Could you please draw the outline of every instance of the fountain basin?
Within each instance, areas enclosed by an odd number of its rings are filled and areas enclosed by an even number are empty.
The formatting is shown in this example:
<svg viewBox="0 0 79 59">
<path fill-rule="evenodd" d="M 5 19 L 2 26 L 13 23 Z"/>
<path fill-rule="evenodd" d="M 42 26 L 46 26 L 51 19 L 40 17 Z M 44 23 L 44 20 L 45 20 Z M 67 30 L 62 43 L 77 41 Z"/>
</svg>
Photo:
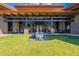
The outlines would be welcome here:
<svg viewBox="0 0 79 59">
<path fill-rule="evenodd" d="M 43 40 L 44 36 L 44 34 L 42 33 L 36 33 L 35 37 L 36 35 L 36 39 L 41 40 Z"/>
</svg>

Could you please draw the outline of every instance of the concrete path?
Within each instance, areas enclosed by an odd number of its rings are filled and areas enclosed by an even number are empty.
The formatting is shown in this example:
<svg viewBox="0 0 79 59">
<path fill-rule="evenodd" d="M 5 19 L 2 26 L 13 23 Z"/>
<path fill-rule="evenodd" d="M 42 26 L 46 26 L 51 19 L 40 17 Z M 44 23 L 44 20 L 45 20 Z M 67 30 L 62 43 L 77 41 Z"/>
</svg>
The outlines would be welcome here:
<svg viewBox="0 0 79 59">
<path fill-rule="evenodd" d="M 0 37 L 6 36 L 10 36 L 12 34 L 0 34 Z"/>
</svg>

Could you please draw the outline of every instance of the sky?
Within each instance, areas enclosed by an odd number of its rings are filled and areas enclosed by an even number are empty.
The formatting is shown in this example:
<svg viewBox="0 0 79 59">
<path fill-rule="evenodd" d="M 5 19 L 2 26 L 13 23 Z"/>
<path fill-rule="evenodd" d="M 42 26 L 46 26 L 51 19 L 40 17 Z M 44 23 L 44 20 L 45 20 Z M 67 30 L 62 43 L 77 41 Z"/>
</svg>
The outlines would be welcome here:
<svg viewBox="0 0 79 59">
<path fill-rule="evenodd" d="M 14 7 L 14 3 L 5 3 L 12 8 L 16 9 Z M 67 7 L 72 4 L 70 3 L 64 3 L 64 7 Z"/>
</svg>

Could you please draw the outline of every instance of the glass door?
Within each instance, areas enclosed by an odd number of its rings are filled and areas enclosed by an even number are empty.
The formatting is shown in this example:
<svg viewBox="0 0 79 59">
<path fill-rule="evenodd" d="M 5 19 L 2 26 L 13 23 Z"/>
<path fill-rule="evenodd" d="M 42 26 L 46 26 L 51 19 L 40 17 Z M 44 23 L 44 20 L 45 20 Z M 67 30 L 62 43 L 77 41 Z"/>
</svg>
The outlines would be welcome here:
<svg viewBox="0 0 79 59">
<path fill-rule="evenodd" d="M 24 22 L 19 22 L 19 33 L 24 33 Z"/>
</svg>

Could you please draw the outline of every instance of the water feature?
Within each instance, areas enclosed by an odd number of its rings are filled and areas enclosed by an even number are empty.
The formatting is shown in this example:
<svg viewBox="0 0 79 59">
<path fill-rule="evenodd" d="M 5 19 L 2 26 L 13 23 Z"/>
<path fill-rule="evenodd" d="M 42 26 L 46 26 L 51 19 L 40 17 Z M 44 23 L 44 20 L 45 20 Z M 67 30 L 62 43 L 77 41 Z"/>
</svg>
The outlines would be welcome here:
<svg viewBox="0 0 79 59">
<path fill-rule="evenodd" d="M 37 26 L 37 30 L 35 34 L 36 39 L 40 40 L 44 40 L 44 33 L 42 31 L 42 26 Z"/>
</svg>

